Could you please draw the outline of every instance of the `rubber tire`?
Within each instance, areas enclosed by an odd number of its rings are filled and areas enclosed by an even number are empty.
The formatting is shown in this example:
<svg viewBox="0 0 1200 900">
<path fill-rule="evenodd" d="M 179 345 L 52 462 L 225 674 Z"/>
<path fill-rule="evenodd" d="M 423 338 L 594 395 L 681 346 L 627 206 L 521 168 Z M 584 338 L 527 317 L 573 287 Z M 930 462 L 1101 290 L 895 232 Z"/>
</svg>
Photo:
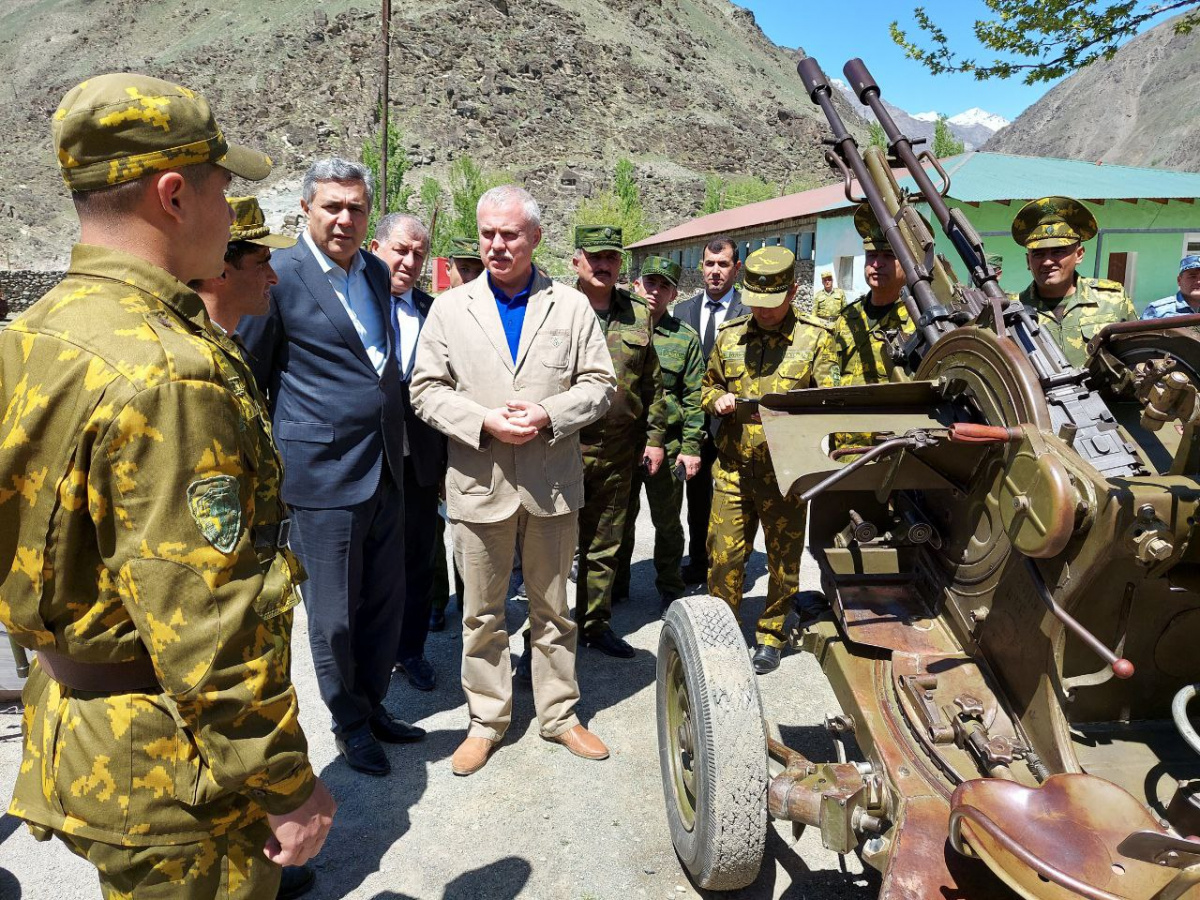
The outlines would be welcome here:
<svg viewBox="0 0 1200 900">
<path fill-rule="evenodd" d="M 656 705 L 660 768 L 668 821 L 675 850 L 696 883 L 705 890 L 734 890 L 751 884 L 762 866 L 768 821 L 766 796 L 769 782 L 765 726 L 758 684 L 738 622 L 726 602 L 709 596 L 691 596 L 674 602 L 667 613 L 658 648 Z M 693 830 L 689 831 L 678 810 L 675 799 L 667 707 L 669 660 L 677 649 L 693 719 L 696 798 Z"/>
</svg>

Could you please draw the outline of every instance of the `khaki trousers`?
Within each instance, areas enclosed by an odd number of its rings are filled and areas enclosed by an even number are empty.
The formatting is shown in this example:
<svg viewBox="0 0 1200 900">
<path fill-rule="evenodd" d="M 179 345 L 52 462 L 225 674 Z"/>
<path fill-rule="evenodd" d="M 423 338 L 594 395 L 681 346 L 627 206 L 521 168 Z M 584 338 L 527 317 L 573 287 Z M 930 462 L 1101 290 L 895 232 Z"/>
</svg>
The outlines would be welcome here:
<svg viewBox="0 0 1200 900">
<path fill-rule="evenodd" d="M 483 737 L 495 741 L 502 739 L 512 718 L 512 676 L 505 606 L 515 546 L 521 545 L 524 577 L 529 600 L 533 688 L 536 711 L 542 736 L 554 737 L 579 724 L 574 711 L 580 695 L 575 673 L 577 626 L 568 614 L 566 594 L 568 576 L 577 542 L 577 512 L 545 517 L 531 515 L 522 508 L 505 520 L 491 523 L 455 522 L 456 553 L 460 559 L 464 584 L 462 685 L 466 695 L 470 719 L 469 737 Z"/>
</svg>

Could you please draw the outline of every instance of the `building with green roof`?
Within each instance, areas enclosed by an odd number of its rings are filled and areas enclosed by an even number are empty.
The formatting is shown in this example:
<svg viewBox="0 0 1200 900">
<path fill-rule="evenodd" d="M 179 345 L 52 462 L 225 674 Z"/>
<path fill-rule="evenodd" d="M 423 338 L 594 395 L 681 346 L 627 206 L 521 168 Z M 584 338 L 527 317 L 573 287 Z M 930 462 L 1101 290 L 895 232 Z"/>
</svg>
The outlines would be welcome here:
<svg viewBox="0 0 1200 900">
<path fill-rule="evenodd" d="M 961 208 L 984 239 L 986 251 L 1003 255 L 1002 285 L 1008 291 L 1018 291 L 1030 282 L 1023 249 L 1012 240 L 1009 226 L 1017 210 L 1027 201 L 1049 195 L 1067 195 L 1083 201 L 1096 216 L 1101 231 L 1087 244 L 1081 274 L 1121 281 L 1140 309 L 1153 300 L 1175 293 L 1179 259 L 1189 253 L 1200 253 L 1200 174 L 975 151 L 941 161 L 951 181 L 947 199 L 951 206 Z M 798 275 L 816 288 L 821 270 L 833 269 L 836 283 L 853 296 L 864 291 L 862 245 L 851 219 L 854 209 L 838 183 L 816 189 L 693 219 L 632 246 L 636 263 L 649 254 L 672 257 L 694 273 L 705 243 L 717 234 L 728 234 L 738 241 L 743 256 L 759 246 L 783 244 L 798 255 Z M 939 249 L 954 262 L 958 258 L 939 232 Z M 911 179 L 899 171 L 901 186 L 916 189 Z M 700 286 L 695 274 L 681 288 Z"/>
</svg>

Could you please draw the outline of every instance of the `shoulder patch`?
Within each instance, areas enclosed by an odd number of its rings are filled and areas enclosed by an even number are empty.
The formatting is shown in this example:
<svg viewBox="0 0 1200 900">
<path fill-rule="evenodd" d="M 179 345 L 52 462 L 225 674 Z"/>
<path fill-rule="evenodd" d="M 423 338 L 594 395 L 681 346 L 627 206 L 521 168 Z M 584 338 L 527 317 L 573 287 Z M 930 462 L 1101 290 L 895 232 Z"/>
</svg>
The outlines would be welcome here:
<svg viewBox="0 0 1200 900">
<path fill-rule="evenodd" d="M 242 513 L 238 480 L 232 476 L 222 474 L 194 481 L 188 486 L 187 495 L 189 510 L 200 531 L 212 546 L 224 554 L 230 553 L 236 545 L 241 533 L 242 523 Z"/>
<path fill-rule="evenodd" d="M 746 314 L 733 318 L 728 318 L 719 325 L 718 330 L 721 331 L 735 325 L 743 324 L 747 321 L 752 318 L 752 314 Z"/>
</svg>

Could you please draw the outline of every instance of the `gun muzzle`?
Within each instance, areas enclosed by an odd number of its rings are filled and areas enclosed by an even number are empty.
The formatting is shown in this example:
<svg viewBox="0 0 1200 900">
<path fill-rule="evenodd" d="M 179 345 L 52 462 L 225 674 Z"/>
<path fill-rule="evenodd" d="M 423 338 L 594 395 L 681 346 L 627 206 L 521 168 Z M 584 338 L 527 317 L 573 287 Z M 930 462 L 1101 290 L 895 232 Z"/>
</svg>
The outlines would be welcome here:
<svg viewBox="0 0 1200 900">
<path fill-rule="evenodd" d="M 873 90 L 876 95 L 880 95 L 880 89 L 861 58 L 853 58 L 844 65 L 843 72 L 851 88 L 861 103 L 867 104 L 867 94 Z"/>
<path fill-rule="evenodd" d="M 815 104 L 817 94 L 823 89 L 828 92 L 830 91 L 828 80 L 816 59 L 811 57 L 807 57 L 798 63 L 797 70 L 811 99 Z"/>
</svg>

